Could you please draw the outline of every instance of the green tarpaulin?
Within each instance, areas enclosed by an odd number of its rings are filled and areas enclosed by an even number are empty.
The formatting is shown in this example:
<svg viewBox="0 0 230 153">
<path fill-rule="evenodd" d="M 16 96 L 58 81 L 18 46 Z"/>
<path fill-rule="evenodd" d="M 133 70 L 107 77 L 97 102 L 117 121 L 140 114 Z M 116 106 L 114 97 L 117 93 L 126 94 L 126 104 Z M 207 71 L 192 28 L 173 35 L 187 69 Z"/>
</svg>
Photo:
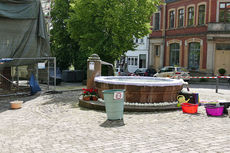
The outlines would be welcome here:
<svg viewBox="0 0 230 153">
<path fill-rule="evenodd" d="M 0 58 L 35 58 L 46 57 L 50 56 L 49 37 L 48 39 L 47 29 L 44 18 L 41 5 L 40 0 L 0 0 Z M 7 66 L 20 65 L 27 64 L 33 62 L 28 60 L 16 60 L 0 65 L 0 67 Z"/>
</svg>

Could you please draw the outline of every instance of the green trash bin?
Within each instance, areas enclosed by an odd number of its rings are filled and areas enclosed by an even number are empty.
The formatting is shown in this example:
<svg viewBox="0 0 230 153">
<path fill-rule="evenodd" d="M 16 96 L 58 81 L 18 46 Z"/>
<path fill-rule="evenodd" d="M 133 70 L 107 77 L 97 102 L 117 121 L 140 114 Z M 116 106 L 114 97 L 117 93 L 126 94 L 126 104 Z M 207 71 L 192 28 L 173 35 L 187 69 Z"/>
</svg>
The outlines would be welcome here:
<svg viewBox="0 0 230 153">
<path fill-rule="evenodd" d="M 105 105 L 107 117 L 108 120 L 119 120 L 123 119 L 124 104 L 124 100 L 125 94 L 124 95 L 125 90 L 121 89 L 113 89 L 109 90 L 104 90 L 103 92 Z"/>
</svg>

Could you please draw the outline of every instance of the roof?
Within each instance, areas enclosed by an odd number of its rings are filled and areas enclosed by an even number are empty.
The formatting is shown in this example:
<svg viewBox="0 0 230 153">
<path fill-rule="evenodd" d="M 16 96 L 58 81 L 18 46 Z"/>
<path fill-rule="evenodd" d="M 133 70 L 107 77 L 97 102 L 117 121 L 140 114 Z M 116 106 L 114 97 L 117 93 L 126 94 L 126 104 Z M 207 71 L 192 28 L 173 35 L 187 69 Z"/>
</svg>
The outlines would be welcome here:
<svg viewBox="0 0 230 153">
<path fill-rule="evenodd" d="M 180 0 L 165 0 L 165 3 L 169 3 L 178 1 Z"/>
</svg>

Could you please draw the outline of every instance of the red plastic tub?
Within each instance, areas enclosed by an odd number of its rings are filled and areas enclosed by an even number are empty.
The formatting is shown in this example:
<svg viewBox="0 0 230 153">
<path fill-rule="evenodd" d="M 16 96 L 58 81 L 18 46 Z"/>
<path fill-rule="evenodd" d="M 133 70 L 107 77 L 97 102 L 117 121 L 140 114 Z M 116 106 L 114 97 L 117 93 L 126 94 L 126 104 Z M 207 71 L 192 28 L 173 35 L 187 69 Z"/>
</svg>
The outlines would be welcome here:
<svg viewBox="0 0 230 153">
<path fill-rule="evenodd" d="M 205 107 L 207 115 L 210 116 L 222 116 L 223 114 L 224 106 L 220 106 L 206 105 Z"/>
<path fill-rule="evenodd" d="M 198 104 L 183 103 L 182 103 L 181 105 L 182 107 L 182 111 L 185 113 L 193 114 L 197 113 L 198 108 Z"/>
</svg>

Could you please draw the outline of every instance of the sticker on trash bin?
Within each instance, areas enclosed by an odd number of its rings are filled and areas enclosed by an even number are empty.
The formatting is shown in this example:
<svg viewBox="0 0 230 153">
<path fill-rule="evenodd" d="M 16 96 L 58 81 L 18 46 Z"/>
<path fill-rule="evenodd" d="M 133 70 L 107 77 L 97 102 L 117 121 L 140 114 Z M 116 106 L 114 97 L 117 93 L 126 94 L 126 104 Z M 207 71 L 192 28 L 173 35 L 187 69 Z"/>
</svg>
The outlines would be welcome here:
<svg viewBox="0 0 230 153">
<path fill-rule="evenodd" d="M 114 100 L 118 100 L 123 99 L 123 92 L 114 92 Z"/>
</svg>

